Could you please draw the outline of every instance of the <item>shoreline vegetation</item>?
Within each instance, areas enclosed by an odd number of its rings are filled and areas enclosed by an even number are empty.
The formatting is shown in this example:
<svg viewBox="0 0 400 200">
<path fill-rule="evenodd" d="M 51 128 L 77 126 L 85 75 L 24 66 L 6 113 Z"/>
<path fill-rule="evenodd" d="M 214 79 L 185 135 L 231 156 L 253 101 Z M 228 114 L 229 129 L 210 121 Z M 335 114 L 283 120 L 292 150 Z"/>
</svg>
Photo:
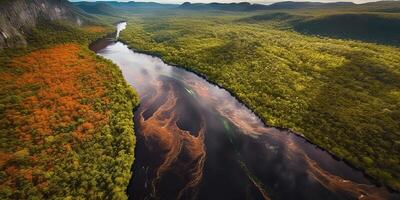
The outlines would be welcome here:
<svg viewBox="0 0 400 200">
<path fill-rule="evenodd" d="M 138 94 L 126 83 L 118 66 L 89 50 L 88 45 L 96 39 L 103 37 L 115 27 L 108 26 L 87 26 L 80 28 L 61 21 L 55 21 L 37 26 L 27 38 L 29 46 L 24 49 L 7 49 L 0 52 L 0 73 L 3 78 L 0 82 L 0 114 L 1 124 L 0 128 L 1 142 L 0 152 L 1 184 L 0 199 L 55 198 L 94 198 L 127 199 L 125 191 L 131 176 L 131 169 L 134 159 L 135 136 L 133 126 L 133 111 L 139 102 Z"/>
<path fill-rule="evenodd" d="M 372 102 L 383 98 L 370 93 L 385 88 L 391 91 L 398 86 L 395 80 L 381 80 L 389 73 L 395 73 L 389 77 L 396 78 L 399 73 L 394 62 L 400 56 L 393 52 L 397 48 L 352 41 L 328 39 L 328 44 L 349 52 L 332 52 L 333 48 L 319 43 L 320 38 L 277 30 L 259 29 L 261 26 L 238 23 L 233 23 L 221 16 L 209 19 L 207 22 L 192 16 L 182 19 L 175 17 L 161 19 L 145 17 L 133 17 L 129 20 L 127 29 L 122 32 L 120 40 L 127 44 L 130 48 L 162 58 L 166 63 L 185 68 L 203 77 L 228 91 L 247 106 L 269 126 L 284 127 L 303 136 L 307 140 L 364 172 L 378 184 L 384 184 L 395 191 L 399 191 L 399 169 L 395 167 L 399 160 L 397 143 L 395 135 L 399 128 L 395 123 L 396 114 L 396 96 L 386 103 L 372 105 L 376 108 L 380 108 L 392 112 L 394 118 L 389 118 L 392 130 L 386 130 L 382 123 L 376 121 L 374 126 L 380 126 L 381 130 L 368 125 L 368 120 L 361 116 L 372 110 L 350 102 L 355 101 L 365 105 L 367 101 L 359 98 L 369 97 Z M 275 108 L 283 114 L 294 115 L 293 110 L 287 110 L 291 105 L 285 105 L 281 102 L 296 100 L 304 100 L 293 109 L 304 112 L 295 114 L 292 119 L 285 119 L 283 115 L 273 116 L 274 111 L 269 108 L 275 106 L 256 99 L 261 93 L 252 96 L 251 92 L 262 92 L 254 88 L 250 89 L 240 88 L 239 82 L 247 87 L 259 83 L 266 83 L 260 72 L 269 67 L 262 62 L 248 63 L 253 59 L 245 56 L 254 54 L 260 57 L 265 57 L 257 50 L 263 47 L 264 39 L 252 33 L 259 33 L 267 35 L 268 40 L 275 38 L 267 32 L 278 34 L 291 34 L 296 38 L 302 38 L 311 44 L 318 44 L 318 48 L 323 50 L 312 50 L 310 55 L 317 54 L 317 58 L 323 61 L 312 59 L 314 63 L 292 63 L 294 58 L 286 57 L 273 50 L 262 49 L 274 55 L 275 61 L 288 71 L 283 73 L 296 76 L 290 78 L 282 74 L 287 80 L 275 81 L 274 86 L 285 87 L 288 83 L 282 85 L 283 81 L 294 82 L 300 79 L 301 83 L 293 83 L 293 87 L 281 89 L 291 92 L 293 96 L 288 98 L 280 96 L 281 92 L 265 91 L 270 99 L 279 99 L 275 104 L 282 104 L 281 108 Z M 361 62 L 364 57 L 360 52 L 353 58 L 349 55 L 353 48 L 364 48 L 373 59 L 377 57 L 376 51 L 384 50 L 382 57 L 388 59 L 390 63 L 383 63 L 379 64 L 375 61 Z M 333 91 L 328 90 L 324 92 L 324 101 L 314 101 L 308 103 L 309 99 L 298 99 L 316 96 L 312 93 L 318 89 L 331 86 L 325 84 L 331 82 Z M 352 105 L 356 109 L 356 113 L 335 113 L 346 105 L 337 105 L 337 101 Z M 377 144 L 365 139 L 371 139 L 372 133 L 377 134 L 382 131 L 386 134 L 372 140 L 378 140 Z M 362 74 L 366 77 L 355 77 L 351 70 L 366 70 Z M 305 88 L 305 82 L 312 83 L 309 81 L 318 81 L 315 88 Z M 365 79 L 379 87 L 370 88 L 365 84 L 359 83 Z M 355 79 L 356 86 L 347 85 L 340 87 L 336 81 L 342 83 L 350 82 Z M 344 72 L 345 80 L 334 79 L 333 83 L 328 79 L 336 75 L 341 76 Z M 348 121 L 350 116 L 360 121 L 361 127 Z M 241 64 L 251 68 L 251 72 L 247 74 Z M 379 144 L 390 138 L 390 146 Z M 367 94 L 362 94 L 362 88 L 369 90 Z M 305 123 L 310 122 L 318 126 L 311 127 Z M 196 29 L 187 27 L 196 23 Z M 337 58 L 339 62 L 334 62 L 335 66 L 329 66 Z M 325 108 L 329 110 L 322 112 L 316 110 Z M 250 39 L 245 35 L 251 35 L 256 38 Z M 238 74 L 232 74 L 232 70 L 237 70 Z M 295 45 L 302 42 L 294 40 Z M 229 71 L 227 66 L 234 66 Z M 327 69 L 333 71 L 325 74 Z M 297 92 L 308 92 L 308 94 L 302 94 Z M 388 119 L 381 115 L 383 121 Z M 286 59 L 286 63 L 282 63 L 282 59 Z M 361 65 L 369 68 L 361 69 Z M 233 42 L 227 42 L 226 37 Z M 278 44 L 272 44 L 274 49 Z M 206 44 L 212 44 L 208 49 Z M 278 68 L 274 72 L 280 73 Z M 231 74 L 230 78 L 225 74 Z M 328 102 L 334 105 L 326 105 Z M 329 114 L 324 116 L 320 113 Z M 353 142 L 358 144 L 347 144 Z M 218 61 L 213 57 L 218 57 Z"/>
</svg>

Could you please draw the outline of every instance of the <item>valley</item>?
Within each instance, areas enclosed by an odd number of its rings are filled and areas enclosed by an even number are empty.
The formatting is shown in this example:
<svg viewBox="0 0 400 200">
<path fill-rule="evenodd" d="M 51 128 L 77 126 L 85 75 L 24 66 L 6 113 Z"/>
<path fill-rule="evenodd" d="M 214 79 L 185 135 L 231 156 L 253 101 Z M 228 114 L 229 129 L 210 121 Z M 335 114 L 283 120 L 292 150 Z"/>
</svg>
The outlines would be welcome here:
<svg viewBox="0 0 400 200">
<path fill-rule="evenodd" d="M 2 0 L 0 4 L 0 170 L 0 199 L 272 199 L 399 199 L 400 181 L 400 50 L 400 4 L 396 1 L 373 2 L 357 4 L 350 2 L 278 2 L 270 4 L 246 3 L 190 3 L 174 4 L 154 2 L 69 2 L 65 0 Z"/>
</svg>

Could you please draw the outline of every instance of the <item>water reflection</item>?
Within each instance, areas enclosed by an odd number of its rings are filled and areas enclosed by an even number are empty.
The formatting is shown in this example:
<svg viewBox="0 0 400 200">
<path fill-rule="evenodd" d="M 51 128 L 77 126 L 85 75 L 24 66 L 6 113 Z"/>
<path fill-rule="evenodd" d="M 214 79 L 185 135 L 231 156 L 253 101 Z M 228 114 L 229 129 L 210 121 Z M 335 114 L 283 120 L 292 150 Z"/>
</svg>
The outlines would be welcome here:
<svg viewBox="0 0 400 200">
<path fill-rule="evenodd" d="M 135 127 L 137 136 L 136 157 L 132 179 L 127 191 L 131 199 L 291 199 L 399 199 L 398 194 L 389 193 L 385 188 L 376 187 L 360 172 L 351 168 L 343 162 L 335 160 L 332 156 L 310 144 L 300 137 L 288 132 L 265 126 L 253 113 L 224 90 L 212 84 L 192 73 L 166 64 L 156 57 L 134 52 L 121 42 L 113 42 L 106 47 L 98 50 L 98 54 L 111 60 L 119 66 L 125 78 L 141 95 L 141 104 L 135 115 Z M 127 24 L 117 26 L 122 30 Z"/>
</svg>

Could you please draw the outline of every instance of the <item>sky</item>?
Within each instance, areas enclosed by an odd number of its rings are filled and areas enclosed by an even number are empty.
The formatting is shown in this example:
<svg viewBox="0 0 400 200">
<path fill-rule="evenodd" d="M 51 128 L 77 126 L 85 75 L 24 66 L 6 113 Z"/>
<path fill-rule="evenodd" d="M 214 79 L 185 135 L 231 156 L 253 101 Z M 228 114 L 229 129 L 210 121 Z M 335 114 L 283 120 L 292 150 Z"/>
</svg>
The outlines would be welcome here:
<svg viewBox="0 0 400 200">
<path fill-rule="evenodd" d="M 242 2 L 244 1 L 252 3 L 269 4 L 276 2 L 283 1 L 300 1 L 321 2 L 335 2 L 339 1 L 343 2 L 345 1 L 349 2 L 351 1 L 355 3 L 361 3 L 377 1 L 379 0 L 114 0 L 117 1 L 125 2 L 129 1 L 146 2 L 152 1 L 153 2 L 163 3 L 167 3 L 180 4 L 186 1 L 193 3 L 203 3 L 218 2 L 225 3 L 238 2 Z M 106 0 L 82 0 L 85 1 L 108 1 Z M 72 2 L 83 1 L 81 0 L 69 0 Z"/>
</svg>

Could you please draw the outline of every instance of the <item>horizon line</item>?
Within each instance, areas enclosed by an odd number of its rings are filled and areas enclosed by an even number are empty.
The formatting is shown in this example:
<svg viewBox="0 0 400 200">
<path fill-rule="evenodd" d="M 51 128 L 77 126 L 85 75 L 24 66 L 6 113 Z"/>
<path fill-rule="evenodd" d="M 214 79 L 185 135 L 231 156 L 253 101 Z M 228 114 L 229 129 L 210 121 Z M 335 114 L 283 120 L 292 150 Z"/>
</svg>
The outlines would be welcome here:
<svg viewBox="0 0 400 200">
<path fill-rule="evenodd" d="M 270 5 L 275 3 L 286 2 L 298 2 L 325 3 L 338 3 L 345 2 L 357 4 L 361 4 L 379 2 L 400 2 L 400 0 L 364 0 L 356 1 L 346 0 L 342 1 L 328 0 L 294 0 L 272 1 L 255 0 L 251 1 L 219 1 L 207 1 L 203 2 L 195 1 L 188 1 L 184 0 L 184 1 L 169 2 L 169 0 L 165 1 L 164 0 L 156 1 L 151 1 L 141 0 L 137 1 L 133 0 L 67 0 L 70 2 L 119 2 L 123 3 L 132 2 L 149 3 L 168 4 L 172 4 L 179 5 L 188 2 L 192 4 L 201 3 L 205 4 L 216 3 L 228 4 L 231 3 L 242 3 L 259 4 Z"/>
</svg>

